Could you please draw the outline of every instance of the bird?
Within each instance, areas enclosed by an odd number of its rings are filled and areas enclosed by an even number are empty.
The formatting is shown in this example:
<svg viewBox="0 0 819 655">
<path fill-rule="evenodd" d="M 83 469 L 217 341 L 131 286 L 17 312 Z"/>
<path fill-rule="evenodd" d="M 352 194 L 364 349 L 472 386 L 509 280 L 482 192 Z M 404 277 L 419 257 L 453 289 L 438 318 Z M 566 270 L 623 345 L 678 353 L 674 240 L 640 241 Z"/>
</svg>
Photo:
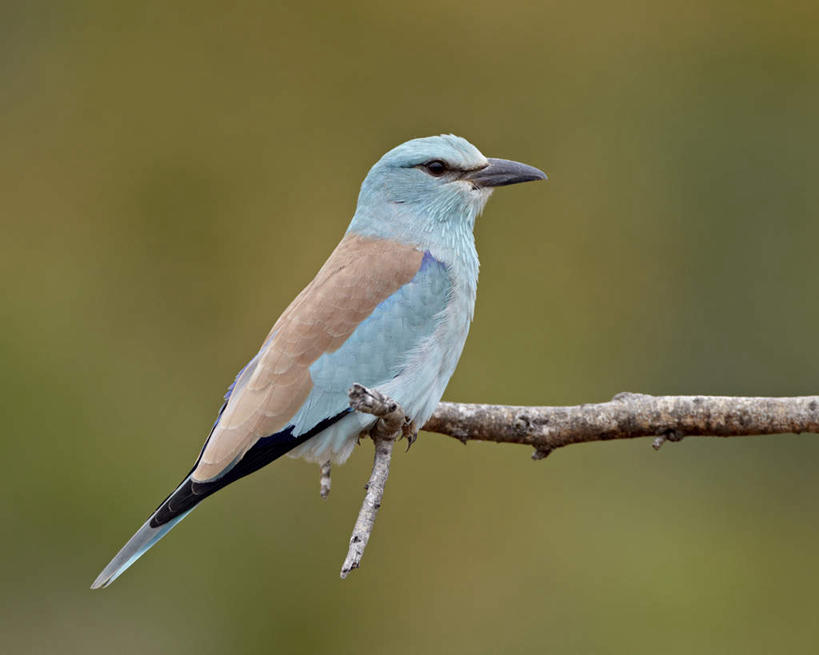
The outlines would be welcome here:
<svg viewBox="0 0 819 655">
<path fill-rule="evenodd" d="M 254 357 L 239 371 L 226 393 L 215 422 L 190 472 L 159 506 L 95 579 L 91 589 L 107 587 L 194 509 L 204 498 L 286 454 L 319 463 L 346 461 L 360 434 L 373 426 L 376 417 L 350 409 L 347 391 L 355 382 L 377 390 L 400 404 L 409 420 L 422 427 L 434 411 L 460 359 L 474 313 L 479 267 L 474 235 L 475 222 L 496 187 L 547 179 L 547 175 L 535 167 L 509 160 L 486 157 L 466 139 L 451 134 L 411 139 L 386 152 L 371 168 L 362 183 L 354 213 L 345 234 L 316 275 L 281 314 Z"/>
</svg>

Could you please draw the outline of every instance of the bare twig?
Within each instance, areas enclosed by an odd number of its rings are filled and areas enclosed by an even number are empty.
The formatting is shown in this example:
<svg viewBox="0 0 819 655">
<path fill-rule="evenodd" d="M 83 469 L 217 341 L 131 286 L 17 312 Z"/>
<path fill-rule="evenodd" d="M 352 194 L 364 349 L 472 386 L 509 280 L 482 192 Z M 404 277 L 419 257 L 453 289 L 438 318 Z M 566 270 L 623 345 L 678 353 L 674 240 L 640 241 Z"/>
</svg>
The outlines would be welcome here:
<svg viewBox="0 0 819 655">
<path fill-rule="evenodd" d="M 464 443 L 470 440 L 525 444 L 535 447 L 533 459 L 541 459 L 556 449 L 570 444 L 641 437 L 654 437 L 653 445 L 656 450 L 666 441 L 679 441 L 686 436 L 706 436 L 729 437 L 784 433 L 819 433 L 819 396 L 780 398 L 700 396 L 656 396 L 632 393 L 620 393 L 608 402 L 564 407 L 528 406 L 507 406 L 442 402 L 422 429 L 454 437 Z"/>
<path fill-rule="evenodd" d="M 403 410 L 398 403 L 374 390 L 355 384 L 349 391 L 350 405 L 353 409 L 379 417 L 369 433 L 374 442 L 375 449 L 373 467 L 366 489 L 365 497 L 351 536 L 348 552 L 339 574 L 343 580 L 351 571 L 359 567 L 365 549 L 373 529 L 376 516 L 382 502 L 385 484 L 389 474 L 390 463 L 395 440 L 401 433 L 407 423 Z"/>
<path fill-rule="evenodd" d="M 320 495 L 323 500 L 328 498 L 331 488 L 331 463 L 329 459 L 321 464 L 320 469 Z"/>
</svg>

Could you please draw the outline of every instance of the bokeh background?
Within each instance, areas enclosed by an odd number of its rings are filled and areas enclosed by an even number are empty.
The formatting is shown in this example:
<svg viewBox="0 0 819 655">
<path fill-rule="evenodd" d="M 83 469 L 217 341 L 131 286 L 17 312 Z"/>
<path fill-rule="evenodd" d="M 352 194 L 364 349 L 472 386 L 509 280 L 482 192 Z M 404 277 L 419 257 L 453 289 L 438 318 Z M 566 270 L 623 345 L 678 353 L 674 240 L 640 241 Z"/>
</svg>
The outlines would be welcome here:
<svg viewBox="0 0 819 655">
<path fill-rule="evenodd" d="M 482 273 L 474 328 L 446 399 L 505 403 L 568 404 L 608 399 L 617 392 L 779 395 L 816 394 L 819 363 L 817 268 L 819 233 L 819 6 L 814 2 L 451 2 L 3 2 L 0 6 L 0 389 L 3 423 L 0 565 L 0 650 L 5 653 L 681 653 L 815 652 L 817 639 L 819 440 L 809 435 L 726 440 L 691 439 L 654 453 L 647 440 L 575 446 L 534 464 L 523 447 L 460 443 L 424 434 L 409 455 L 397 455 L 382 513 L 361 570 L 342 583 L 337 575 L 372 458 L 368 443 L 335 473 L 331 498 L 319 500 L 317 470 L 304 462 L 283 460 L 212 498 L 107 591 L 91 593 L 87 585 L 193 462 L 233 374 L 254 352 L 278 313 L 315 272 L 346 228 L 364 172 L 387 149 L 409 138 L 449 131 L 468 137 L 488 155 L 517 159 L 546 169 L 551 181 L 497 191 L 477 227 Z"/>
</svg>

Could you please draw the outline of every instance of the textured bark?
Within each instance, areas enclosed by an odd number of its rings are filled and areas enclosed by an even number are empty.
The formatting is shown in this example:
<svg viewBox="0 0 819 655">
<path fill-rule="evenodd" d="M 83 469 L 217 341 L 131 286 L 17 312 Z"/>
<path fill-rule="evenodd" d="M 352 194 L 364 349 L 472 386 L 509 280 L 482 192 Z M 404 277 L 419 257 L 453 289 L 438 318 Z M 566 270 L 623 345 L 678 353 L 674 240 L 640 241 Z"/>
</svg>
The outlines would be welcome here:
<svg viewBox="0 0 819 655">
<path fill-rule="evenodd" d="M 328 460 L 320 465 L 320 495 L 322 499 L 327 499 L 331 489 L 331 462 Z"/>
<path fill-rule="evenodd" d="M 391 457 L 395 441 L 401 435 L 408 424 L 401 406 L 391 399 L 376 391 L 367 389 L 361 385 L 356 384 L 349 390 L 350 406 L 357 411 L 374 415 L 380 418 L 369 431 L 375 446 L 373 467 L 366 489 L 365 497 L 351 536 L 347 555 L 341 569 L 340 575 L 342 579 L 346 578 L 352 570 L 359 568 L 362 557 L 372 532 L 377 514 L 381 506 L 385 486 L 389 473 Z"/>
<path fill-rule="evenodd" d="M 732 437 L 784 433 L 819 433 L 819 396 L 779 398 L 700 396 L 656 396 L 633 393 L 620 393 L 609 402 L 562 407 L 534 406 L 509 406 L 442 402 L 422 430 L 451 436 L 463 442 L 474 440 L 524 444 L 536 448 L 532 458 L 541 459 L 557 448 L 576 443 L 654 436 L 654 445 L 656 449 L 666 440 L 677 441 L 686 436 Z"/>
<path fill-rule="evenodd" d="M 533 459 L 542 459 L 557 448 L 577 443 L 646 437 L 654 437 L 653 446 L 658 449 L 666 440 L 678 441 L 687 436 L 733 437 L 785 433 L 819 433 L 819 396 L 779 398 L 696 396 L 655 396 L 633 393 L 620 393 L 608 402 L 565 407 L 488 405 L 442 402 L 422 430 L 451 436 L 465 443 L 471 440 L 524 444 L 534 447 Z M 415 432 L 414 425 L 408 422 L 399 404 L 378 392 L 354 384 L 348 393 L 352 409 L 380 417 L 369 433 L 375 444 L 374 462 L 363 503 L 351 537 L 348 553 L 341 570 L 342 579 L 359 566 L 382 501 L 395 440 L 403 434 L 412 442 Z M 329 491 L 329 465 L 322 472 L 322 489 Z"/>
</svg>

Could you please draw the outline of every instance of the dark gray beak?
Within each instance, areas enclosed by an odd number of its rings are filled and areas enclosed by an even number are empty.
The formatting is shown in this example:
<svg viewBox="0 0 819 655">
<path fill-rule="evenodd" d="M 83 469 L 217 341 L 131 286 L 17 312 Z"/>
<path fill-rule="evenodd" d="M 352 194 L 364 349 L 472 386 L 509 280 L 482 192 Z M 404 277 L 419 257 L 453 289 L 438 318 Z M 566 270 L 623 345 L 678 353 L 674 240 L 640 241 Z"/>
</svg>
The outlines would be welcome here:
<svg viewBox="0 0 819 655">
<path fill-rule="evenodd" d="M 493 158 L 488 158 L 489 165 L 482 169 L 470 172 L 464 177 L 478 187 L 494 187 L 515 184 L 524 182 L 548 179 L 546 174 L 538 169 L 515 161 Z"/>
</svg>

